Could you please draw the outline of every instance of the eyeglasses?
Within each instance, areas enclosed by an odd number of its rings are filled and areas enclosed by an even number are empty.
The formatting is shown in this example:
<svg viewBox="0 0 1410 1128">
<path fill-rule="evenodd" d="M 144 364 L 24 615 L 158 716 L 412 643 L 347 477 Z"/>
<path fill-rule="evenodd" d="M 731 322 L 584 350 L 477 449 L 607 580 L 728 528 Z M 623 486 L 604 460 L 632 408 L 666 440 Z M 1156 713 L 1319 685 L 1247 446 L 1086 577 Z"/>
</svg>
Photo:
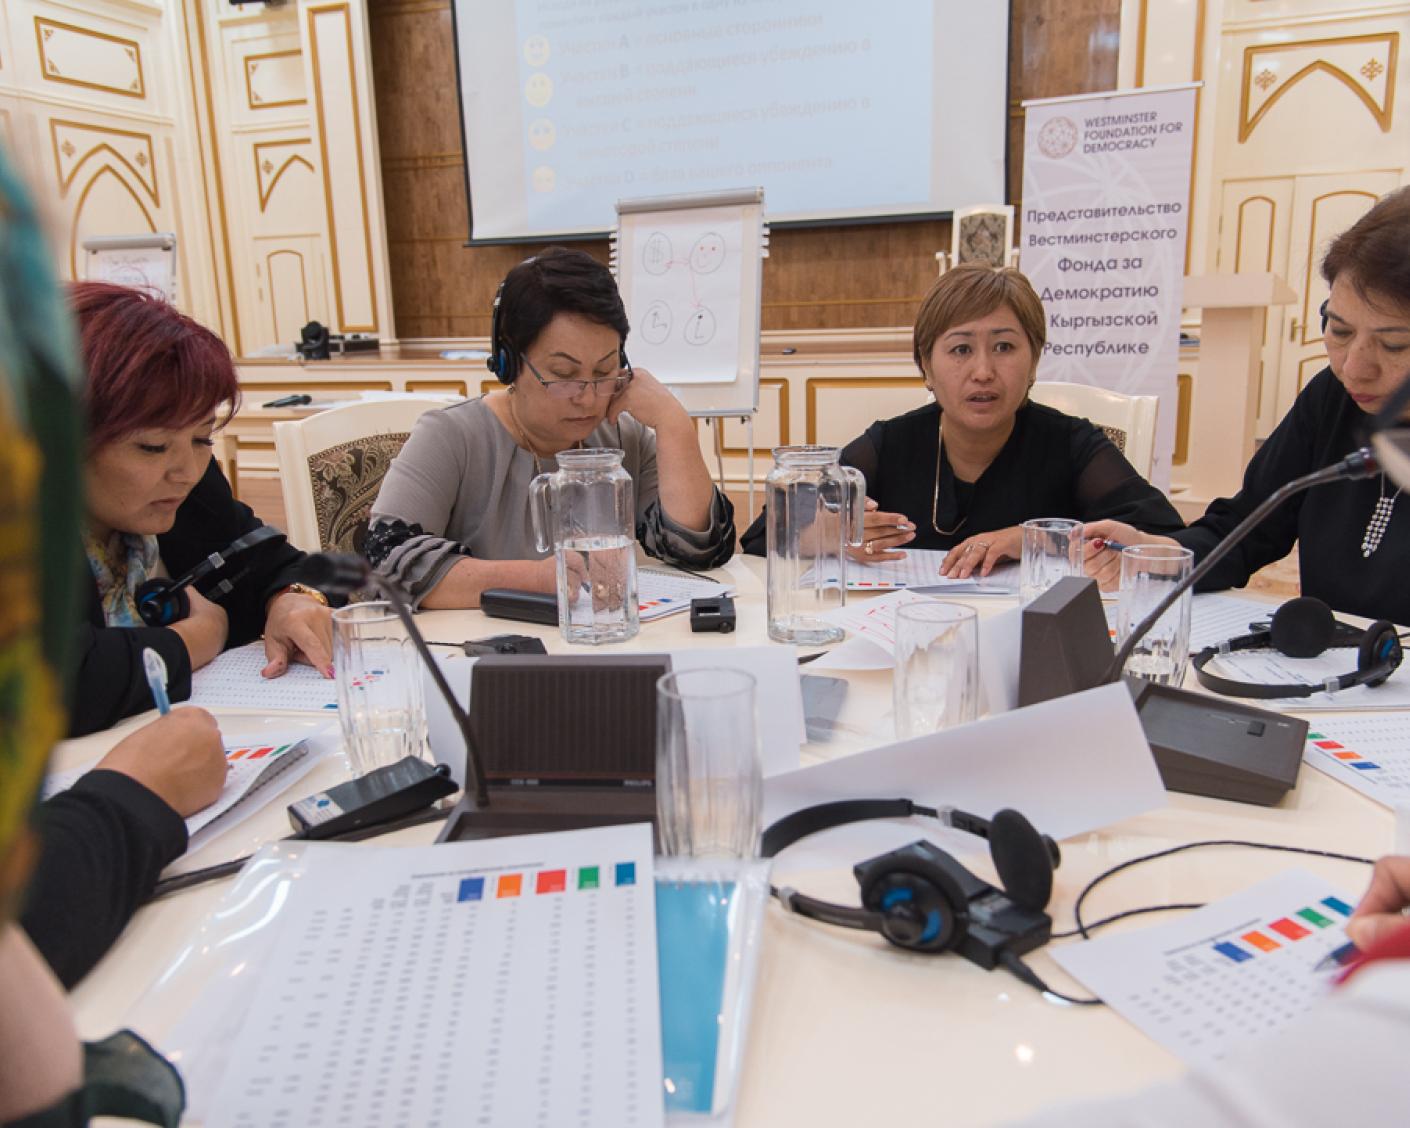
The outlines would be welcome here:
<svg viewBox="0 0 1410 1128">
<path fill-rule="evenodd" d="M 633 379 L 633 373 L 629 365 L 619 369 L 617 375 L 590 380 L 562 379 L 547 380 L 542 376 L 526 355 L 521 354 L 524 363 L 548 394 L 556 398 L 565 399 L 574 398 L 589 390 L 594 396 L 614 395 L 624 391 Z"/>
</svg>

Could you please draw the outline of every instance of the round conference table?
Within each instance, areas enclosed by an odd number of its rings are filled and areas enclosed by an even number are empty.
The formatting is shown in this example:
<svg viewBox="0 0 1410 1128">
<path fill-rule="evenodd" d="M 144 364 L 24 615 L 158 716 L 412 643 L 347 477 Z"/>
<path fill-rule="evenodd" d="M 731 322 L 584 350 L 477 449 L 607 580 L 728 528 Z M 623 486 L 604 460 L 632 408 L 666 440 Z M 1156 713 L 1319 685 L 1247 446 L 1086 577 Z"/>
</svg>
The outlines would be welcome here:
<svg viewBox="0 0 1410 1128">
<path fill-rule="evenodd" d="M 1001 971 L 987 972 L 952 954 L 922 955 L 900 951 L 875 934 L 834 928 L 793 916 L 774 903 L 768 910 L 735 1119 L 740 1127 L 908 1122 L 958 1124 L 1000 1123 L 1069 1101 L 1123 1093 L 1178 1074 L 1183 1067 L 1172 1055 L 1106 1007 L 1075 1007 L 1042 995 Z M 1086 881 L 1118 861 L 1196 839 L 1239 838 L 1378 856 L 1393 847 L 1392 813 L 1312 768 L 1303 767 L 1297 788 L 1272 809 L 1168 792 L 1165 807 L 1064 842 L 1050 908 L 1055 933 L 1072 927 L 1072 903 Z M 128 1016 L 218 902 L 228 882 L 217 881 L 163 898 L 140 910 L 120 940 L 71 995 L 81 1036 L 95 1039 L 131 1022 Z M 1273 852 L 1219 848 L 1193 851 L 1134 869 L 1100 887 L 1085 908 L 1088 921 L 1138 905 L 1215 900 L 1289 867 L 1302 867 L 1359 896 L 1370 872 L 1362 865 Z M 692 634 L 684 614 L 644 623 L 638 636 L 617 650 L 654 651 L 688 646 L 729 647 L 766 643 L 762 559 L 737 557 L 713 576 L 737 586 L 738 630 L 732 634 Z M 890 741 L 890 671 L 848 672 L 849 690 L 831 742 L 802 747 L 804 765 Z M 334 755 L 252 818 L 178 861 L 171 872 L 214 865 L 289 833 L 284 803 L 346 779 L 346 766 Z M 556 629 L 487 618 L 478 611 L 436 611 L 417 616 L 427 638 L 455 641 L 509 632 L 540 635 L 552 651 L 568 650 Z M 858 892 L 849 868 L 802 872 L 788 868 L 786 853 L 774 871 L 805 892 L 855 904 Z M 72 767 L 93 761 L 125 731 L 151 717 L 130 720 L 116 730 L 64 743 L 56 750 L 54 768 Z M 254 711 L 217 711 L 226 737 L 242 737 L 281 722 Z M 1065 939 L 1027 957 L 1034 969 L 1058 991 L 1086 995 L 1052 960 L 1048 951 Z M 373 839 L 377 845 L 429 844 L 440 827 L 436 822 Z M 996 880 L 982 844 L 960 859 L 987 880 Z M 984 615 L 1011 607 L 1014 601 L 990 596 L 971 600 Z M 1142 927 L 1146 917 L 1111 927 Z"/>
</svg>

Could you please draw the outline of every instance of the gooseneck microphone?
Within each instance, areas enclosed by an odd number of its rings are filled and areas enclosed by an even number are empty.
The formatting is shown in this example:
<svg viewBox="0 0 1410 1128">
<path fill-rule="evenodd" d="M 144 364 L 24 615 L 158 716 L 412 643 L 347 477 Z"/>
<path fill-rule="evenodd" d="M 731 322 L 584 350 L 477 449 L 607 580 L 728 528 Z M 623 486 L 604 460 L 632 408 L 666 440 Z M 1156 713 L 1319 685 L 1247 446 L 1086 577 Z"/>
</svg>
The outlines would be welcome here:
<svg viewBox="0 0 1410 1128">
<path fill-rule="evenodd" d="M 470 719 L 446 680 L 414 618 L 406 596 L 395 582 L 373 571 L 369 562 L 363 557 L 350 554 L 318 553 L 305 558 L 301 572 L 302 581 L 323 591 L 348 595 L 369 586 L 384 596 L 395 612 L 428 670 L 459 729 L 466 747 L 466 792 L 470 794 L 477 809 L 489 807 L 484 772 L 471 729 Z"/>
<path fill-rule="evenodd" d="M 1380 472 L 1380 464 L 1370 447 L 1362 447 L 1338 462 L 1288 482 L 1271 494 L 1213 548 L 1185 580 L 1175 585 L 1148 615 L 1140 621 L 1118 649 L 1102 680 L 1105 684 L 1119 680 L 1125 665 L 1135 647 L 1183 594 L 1197 584 L 1255 528 L 1288 498 L 1313 487 L 1335 481 L 1368 478 Z M 1409 400 L 1410 381 L 1400 391 Z"/>
<path fill-rule="evenodd" d="M 1410 373 L 1406 374 L 1403 384 L 1371 421 L 1369 443 L 1377 461 L 1387 476 L 1401 488 L 1410 487 L 1410 424 L 1403 417 L 1410 408 Z"/>
</svg>

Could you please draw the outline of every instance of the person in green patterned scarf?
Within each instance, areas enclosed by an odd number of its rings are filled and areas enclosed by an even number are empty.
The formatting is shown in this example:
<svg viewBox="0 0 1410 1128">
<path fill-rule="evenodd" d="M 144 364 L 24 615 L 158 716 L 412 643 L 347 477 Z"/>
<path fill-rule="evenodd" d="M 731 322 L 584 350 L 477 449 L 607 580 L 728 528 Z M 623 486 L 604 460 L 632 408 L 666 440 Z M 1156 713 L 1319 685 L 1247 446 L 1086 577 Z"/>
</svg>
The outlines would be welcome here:
<svg viewBox="0 0 1410 1128">
<path fill-rule="evenodd" d="M 64 691 L 75 627 L 73 594 L 79 573 L 80 455 L 77 365 L 72 333 L 33 211 L 4 154 L 0 152 L 0 1123 L 36 1128 L 87 1123 L 93 1115 L 120 1115 L 175 1127 L 184 1105 L 184 1091 L 176 1071 L 136 1036 L 125 1031 L 86 1047 L 78 1041 L 61 987 L 15 921 L 38 847 L 30 822 L 49 750 L 65 729 Z M 149 759 L 151 747 L 172 736 L 170 730 L 153 738 L 150 725 L 125 741 L 130 759 Z"/>
</svg>

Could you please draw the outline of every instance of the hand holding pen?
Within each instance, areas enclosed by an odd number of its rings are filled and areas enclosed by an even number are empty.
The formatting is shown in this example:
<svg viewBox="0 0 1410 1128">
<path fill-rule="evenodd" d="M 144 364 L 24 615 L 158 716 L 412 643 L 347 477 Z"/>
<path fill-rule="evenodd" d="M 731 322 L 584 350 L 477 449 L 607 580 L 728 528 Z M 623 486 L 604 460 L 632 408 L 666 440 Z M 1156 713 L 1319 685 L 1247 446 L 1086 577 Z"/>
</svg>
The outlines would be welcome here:
<svg viewBox="0 0 1410 1128">
<path fill-rule="evenodd" d="M 1407 914 L 1410 910 L 1410 856 L 1386 856 L 1377 861 L 1374 867 L 1370 884 L 1346 926 L 1347 937 L 1362 951 L 1366 951 L 1395 931 L 1410 926 Z"/>
</svg>

